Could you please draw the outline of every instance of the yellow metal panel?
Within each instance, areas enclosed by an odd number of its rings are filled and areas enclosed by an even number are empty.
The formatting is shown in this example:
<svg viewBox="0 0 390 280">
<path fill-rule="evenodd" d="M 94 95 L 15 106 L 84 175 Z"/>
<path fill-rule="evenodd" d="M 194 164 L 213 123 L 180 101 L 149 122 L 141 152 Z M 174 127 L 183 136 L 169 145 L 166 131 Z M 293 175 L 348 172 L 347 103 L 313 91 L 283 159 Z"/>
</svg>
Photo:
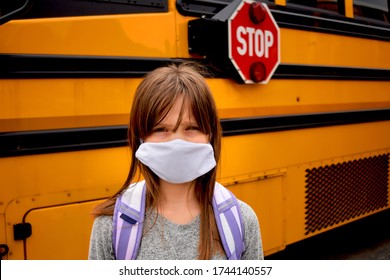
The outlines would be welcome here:
<svg viewBox="0 0 390 280">
<path fill-rule="evenodd" d="M 119 56 L 170 57 L 176 57 L 176 41 L 174 12 L 153 14 L 139 14 L 108 16 L 73 17 L 40 19 L 14 20 L 0 26 L 0 53 L 56 54 L 98 55 Z"/>
<path fill-rule="evenodd" d="M 0 213 L 5 213 L 7 243 L 10 249 L 9 259 L 24 259 L 23 241 L 13 241 L 13 225 L 23 222 L 24 215 L 32 209 L 99 199 L 110 196 L 121 187 L 127 176 L 129 165 L 129 152 L 127 147 L 98 150 L 50 154 L 44 155 L 4 158 L 0 158 L 0 176 L 2 180 L 2 188 L 0 188 L 0 195 L 2 203 L 0 207 Z M 89 234 L 86 232 L 78 234 Z"/>
<path fill-rule="evenodd" d="M 389 148 L 390 138 L 390 121 L 385 121 L 381 122 L 336 126 L 288 131 L 236 136 L 232 136 L 223 138 L 221 168 L 221 172 L 220 176 L 222 180 L 233 177 L 284 168 L 309 162 L 349 155 L 358 154 L 364 151 L 372 151 Z"/>
<path fill-rule="evenodd" d="M 116 189 L 122 185 L 126 178 L 129 167 L 129 151 L 127 147 L 120 148 L 102 149 L 77 152 L 70 152 L 31 156 L 0 158 L 0 176 L 2 179 L 2 188 L 0 188 L 0 197 L 4 203 L 0 208 L 2 213 L 9 207 L 8 202 L 16 200 L 33 195 L 37 195 L 40 199 L 35 199 L 34 203 L 26 207 L 26 209 L 41 207 L 45 205 L 53 205 L 49 199 L 43 200 L 46 197 L 39 197 L 43 194 L 50 194 L 57 195 L 62 194 L 60 200 L 56 200 L 55 204 L 64 204 L 76 201 L 90 200 L 92 198 L 105 197 L 113 193 Z"/>
<path fill-rule="evenodd" d="M 95 201 L 46 208 L 33 210 L 26 215 L 25 222 L 32 224 L 32 236 L 26 240 L 26 258 L 30 260 L 45 259 L 49 260 L 54 259 L 63 259 L 61 260 L 78 259 L 80 260 L 88 258 L 89 240 L 93 219 L 90 214 L 92 209 L 99 201 Z"/>
<path fill-rule="evenodd" d="M 111 125 L 124 125 L 128 123 L 128 118 L 131 106 L 132 96 L 141 79 L 36 79 L 20 80 L 16 79 L 14 80 L 0 80 L 0 132 L 4 132 L 29 130 L 77 127 L 104 126 Z"/>
<path fill-rule="evenodd" d="M 264 253 L 267 255 L 274 252 L 284 249 L 285 243 L 284 233 L 285 231 L 284 225 L 285 221 L 285 198 L 284 173 L 271 174 L 264 174 L 259 178 L 250 178 L 254 181 L 245 182 L 245 180 L 242 182 L 238 181 L 231 185 L 226 181 L 225 185 L 240 199 L 250 205 L 257 214 L 260 223 L 263 246 Z"/>
<path fill-rule="evenodd" d="M 318 112 L 346 111 L 351 110 L 381 108 L 389 108 L 388 92 L 390 92 L 390 82 L 345 81 L 339 81 L 329 80 L 325 81 L 319 80 L 296 80 L 293 82 L 290 80 L 271 80 L 267 86 L 258 85 L 248 86 L 239 85 L 232 81 L 228 81 L 221 79 L 214 79 L 208 81 L 216 100 L 221 118 L 260 116 L 313 113 Z"/>
<path fill-rule="evenodd" d="M 281 63 L 303 64 L 314 65 L 342 66 L 376 68 L 388 68 L 390 64 L 389 42 L 376 40 L 322 33 L 281 28 Z"/>
</svg>

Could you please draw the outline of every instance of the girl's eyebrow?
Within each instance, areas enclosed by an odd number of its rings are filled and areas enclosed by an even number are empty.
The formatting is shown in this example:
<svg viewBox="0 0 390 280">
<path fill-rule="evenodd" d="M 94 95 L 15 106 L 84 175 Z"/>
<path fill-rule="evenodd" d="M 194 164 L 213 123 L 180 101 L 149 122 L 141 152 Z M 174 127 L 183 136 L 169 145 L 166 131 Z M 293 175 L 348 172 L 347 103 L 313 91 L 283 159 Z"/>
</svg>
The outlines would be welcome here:
<svg viewBox="0 0 390 280">
<path fill-rule="evenodd" d="M 159 123 L 155 125 L 154 124 L 154 128 L 159 127 L 174 127 L 176 126 L 176 122 L 168 122 L 165 120 L 164 120 Z"/>
<path fill-rule="evenodd" d="M 178 126 L 177 125 L 176 121 L 174 122 L 167 122 L 167 120 L 163 120 L 158 124 L 153 127 L 153 130 L 156 129 L 162 128 L 173 129 L 173 128 L 182 126 L 187 127 L 187 126 L 196 127 L 198 126 L 198 124 L 195 119 L 182 119 L 182 120 Z"/>
</svg>

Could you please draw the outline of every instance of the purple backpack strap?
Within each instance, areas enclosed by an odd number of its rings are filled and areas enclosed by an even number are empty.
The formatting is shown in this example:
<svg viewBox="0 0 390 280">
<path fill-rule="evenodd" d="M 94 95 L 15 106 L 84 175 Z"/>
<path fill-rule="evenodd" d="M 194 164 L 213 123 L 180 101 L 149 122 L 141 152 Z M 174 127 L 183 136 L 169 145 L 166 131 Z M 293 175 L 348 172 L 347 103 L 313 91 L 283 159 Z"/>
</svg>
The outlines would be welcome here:
<svg viewBox="0 0 390 280">
<path fill-rule="evenodd" d="M 146 189 L 144 180 L 132 185 L 117 198 L 113 218 L 113 245 L 115 256 L 117 260 L 136 259 L 138 252 L 140 241 L 142 236 L 142 232 L 145 210 L 145 191 Z"/>
<path fill-rule="evenodd" d="M 241 259 L 241 256 L 245 249 L 244 238 L 244 227 L 240 207 L 236 198 L 230 191 L 218 183 L 216 183 L 215 186 L 213 200 L 213 206 L 215 217 L 221 240 L 224 250 L 229 260 L 237 260 Z"/>
</svg>

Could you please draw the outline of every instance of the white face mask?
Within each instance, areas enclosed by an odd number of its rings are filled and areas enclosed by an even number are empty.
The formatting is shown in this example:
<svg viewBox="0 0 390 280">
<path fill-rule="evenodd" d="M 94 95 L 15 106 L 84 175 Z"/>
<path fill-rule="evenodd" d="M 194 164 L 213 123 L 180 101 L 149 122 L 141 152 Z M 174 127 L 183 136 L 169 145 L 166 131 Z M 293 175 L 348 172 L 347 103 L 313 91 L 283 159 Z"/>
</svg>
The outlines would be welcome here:
<svg viewBox="0 0 390 280">
<path fill-rule="evenodd" d="M 177 184 L 181 183 L 190 182 L 205 174 L 215 167 L 216 163 L 212 146 L 208 144 L 188 142 L 180 139 L 174 139 L 176 140 L 165 142 L 148 142 L 141 144 L 136 152 L 136 156 L 141 162 L 147 166 L 160 178 L 168 182 Z"/>
</svg>

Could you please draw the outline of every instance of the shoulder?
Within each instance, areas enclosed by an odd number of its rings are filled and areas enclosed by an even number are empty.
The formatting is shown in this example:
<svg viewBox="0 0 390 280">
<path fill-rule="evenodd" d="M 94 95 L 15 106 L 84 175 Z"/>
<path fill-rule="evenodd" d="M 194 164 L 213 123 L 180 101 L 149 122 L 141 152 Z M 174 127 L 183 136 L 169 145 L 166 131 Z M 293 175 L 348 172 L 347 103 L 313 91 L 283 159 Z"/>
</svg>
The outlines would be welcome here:
<svg viewBox="0 0 390 280">
<path fill-rule="evenodd" d="M 105 232 L 111 232 L 112 230 L 112 222 L 113 224 L 112 216 L 106 215 L 102 215 L 97 217 L 94 219 L 93 227 L 97 234 Z"/>
<path fill-rule="evenodd" d="M 90 240 L 89 252 L 88 259 L 97 260 L 110 260 L 115 259 L 112 246 L 112 216 L 106 215 L 102 215 L 95 218 L 93 224 Z"/>
<path fill-rule="evenodd" d="M 240 207 L 242 217 L 244 224 L 246 228 L 249 226 L 257 228 L 259 228 L 259 223 L 258 218 L 256 214 L 252 208 L 246 203 L 238 199 L 237 200 Z"/>
</svg>

